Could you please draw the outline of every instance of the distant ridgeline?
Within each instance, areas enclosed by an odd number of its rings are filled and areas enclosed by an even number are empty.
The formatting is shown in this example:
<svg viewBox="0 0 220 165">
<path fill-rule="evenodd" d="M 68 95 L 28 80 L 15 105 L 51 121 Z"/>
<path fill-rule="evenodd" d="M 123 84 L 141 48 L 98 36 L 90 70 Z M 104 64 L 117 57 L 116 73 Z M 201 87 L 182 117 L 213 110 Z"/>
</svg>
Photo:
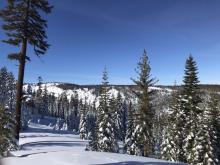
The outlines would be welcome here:
<svg viewBox="0 0 220 165">
<path fill-rule="evenodd" d="M 74 90 L 80 88 L 96 89 L 100 89 L 100 86 L 102 85 L 81 85 L 69 83 L 58 83 L 57 87 L 58 87 L 64 90 Z M 212 92 L 220 92 L 220 84 L 200 84 L 199 86 L 201 90 L 206 90 Z M 135 89 L 136 85 L 116 85 L 112 84 L 108 86 L 114 87 L 118 89 L 127 88 L 131 89 Z M 180 85 L 175 86 L 173 85 L 158 85 L 154 86 L 162 89 L 167 89 L 165 88 L 172 89 L 176 88 L 180 89 L 183 87 Z"/>
</svg>

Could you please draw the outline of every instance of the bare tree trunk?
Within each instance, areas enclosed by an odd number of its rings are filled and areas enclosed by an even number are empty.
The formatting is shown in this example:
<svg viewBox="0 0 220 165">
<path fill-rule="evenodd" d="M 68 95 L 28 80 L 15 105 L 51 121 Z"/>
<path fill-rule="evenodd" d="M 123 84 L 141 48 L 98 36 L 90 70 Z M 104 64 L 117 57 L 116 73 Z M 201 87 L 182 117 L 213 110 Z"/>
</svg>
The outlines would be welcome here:
<svg viewBox="0 0 220 165">
<path fill-rule="evenodd" d="M 21 126 L 21 108 L 22 104 L 23 90 L 24 73 L 25 68 L 27 45 L 27 39 L 23 39 L 22 46 L 20 54 L 19 65 L 18 80 L 17 85 L 16 102 L 16 110 L 15 114 L 16 118 L 15 131 L 15 137 L 19 142 L 19 134 Z"/>
</svg>

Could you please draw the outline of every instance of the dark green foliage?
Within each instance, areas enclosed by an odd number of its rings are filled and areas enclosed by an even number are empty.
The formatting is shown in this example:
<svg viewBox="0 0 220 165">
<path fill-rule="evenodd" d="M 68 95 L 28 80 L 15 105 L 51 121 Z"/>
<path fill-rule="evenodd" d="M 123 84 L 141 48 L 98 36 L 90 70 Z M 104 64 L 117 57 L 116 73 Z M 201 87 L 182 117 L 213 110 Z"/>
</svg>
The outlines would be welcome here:
<svg viewBox="0 0 220 165">
<path fill-rule="evenodd" d="M 88 106 L 86 101 L 86 97 L 85 99 L 85 103 L 81 105 L 80 114 L 80 123 L 79 128 L 80 138 L 83 139 L 87 139 L 88 135 L 87 123 L 86 116 L 87 118 Z"/>
<path fill-rule="evenodd" d="M 134 92 L 136 95 L 138 99 L 138 107 L 136 115 L 136 129 L 138 135 L 136 136 L 138 137 L 137 142 L 139 153 L 137 154 L 140 154 L 144 156 L 148 156 L 152 154 L 153 154 L 153 123 L 155 114 L 155 110 L 153 108 L 152 102 L 154 94 L 154 90 L 151 90 L 150 87 L 154 86 L 156 82 L 155 78 L 151 78 L 151 69 L 149 63 L 148 57 L 146 52 L 144 49 L 144 53 L 141 58 L 136 71 L 137 71 L 138 76 L 137 80 L 132 79 L 134 80 L 133 81 L 137 86 L 137 91 Z"/>
<path fill-rule="evenodd" d="M 103 73 L 103 78 L 101 91 L 99 103 L 97 118 L 98 118 L 97 122 L 98 126 L 98 149 L 99 151 L 110 152 L 116 152 L 117 150 L 117 142 L 115 136 L 114 127 L 114 123 L 112 114 L 109 103 L 110 101 L 109 95 L 108 90 L 109 92 L 108 81 L 108 77 L 106 69 L 106 67 Z"/>
<path fill-rule="evenodd" d="M 11 112 L 7 109 L 3 108 L 3 106 L 0 106 L 0 155 L 3 155 L 3 153 L 9 150 L 13 147 L 13 145 L 15 146 L 16 145 L 12 142 L 14 141 L 13 138 L 12 127 L 14 123 L 13 118 Z"/>
<path fill-rule="evenodd" d="M 186 160 L 182 158 L 184 158 L 183 141 L 184 137 L 182 133 L 183 133 L 183 128 L 184 122 L 185 117 L 182 110 L 182 98 L 179 94 L 178 92 L 174 91 L 172 95 L 172 101 L 171 101 L 169 109 L 168 114 L 166 117 L 166 127 L 164 132 L 163 141 L 161 148 L 161 158 L 166 160 L 173 161 L 178 161 L 182 162 Z"/>
<path fill-rule="evenodd" d="M 6 67 L 2 67 L 0 70 L 0 104 L 4 106 L 8 106 L 11 111 L 15 108 L 14 107 L 15 101 L 14 102 L 15 96 L 15 92 L 16 84 L 15 79 L 12 73 L 8 71 Z"/>
<path fill-rule="evenodd" d="M 133 133 L 135 129 L 134 116 L 134 110 L 132 105 L 132 101 L 131 103 L 130 101 L 128 111 L 127 123 L 127 127 L 125 141 L 124 149 L 127 154 L 134 155 L 135 153 L 134 144 L 134 140 Z"/>
<path fill-rule="evenodd" d="M 185 158 L 182 160 L 186 159 L 186 162 L 191 163 L 193 160 L 193 150 L 195 141 L 195 137 L 198 131 L 199 127 L 199 122 L 198 124 L 199 119 L 202 114 L 203 110 L 200 107 L 199 103 L 201 103 L 200 93 L 199 84 L 198 86 L 199 81 L 197 75 L 198 73 L 196 63 L 191 55 L 190 55 L 188 59 L 186 61 L 185 70 L 185 74 L 183 82 L 184 82 L 184 87 L 182 91 L 183 99 L 183 113 L 185 116 L 184 122 L 185 124 L 183 126 L 184 130 L 183 135 L 184 133 L 184 140 Z"/>
<path fill-rule="evenodd" d="M 89 146 L 92 151 L 98 151 L 99 148 L 98 143 L 98 134 L 99 130 L 98 129 L 98 125 L 96 121 L 95 120 L 91 131 L 91 137 L 90 135 L 91 139 L 90 140 L 92 141 L 89 142 Z"/>
<path fill-rule="evenodd" d="M 28 43 L 34 47 L 34 51 L 36 55 L 46 54 L 45 53 L 47 49 L 48 49 L 49 45 L 45 39 L 47 39 L 46 33 L 45 29 L 47 28 L 47 21 L 40 16 L 40 12 L 49 13 L 51 12 L 52 6 L 50 6 L 48 0 L 37 0 L 39 1 L 31 0 L 8 0 L 8 6 L 4 9 L 1 11 L 0 15 L 3 19 L 5 23 L 2 27 L 6 32 L 8 39 L 3 41 L 11 45 L 20 46 L 25 38 L 26 40 L 27 38 Z M 20 58 L 20 53 L 13 53 L 9 55 L 9 58 L 19 60 Z M 30 59 L 28 58 L 26 57 L 26 59 Z"/>
</svg>

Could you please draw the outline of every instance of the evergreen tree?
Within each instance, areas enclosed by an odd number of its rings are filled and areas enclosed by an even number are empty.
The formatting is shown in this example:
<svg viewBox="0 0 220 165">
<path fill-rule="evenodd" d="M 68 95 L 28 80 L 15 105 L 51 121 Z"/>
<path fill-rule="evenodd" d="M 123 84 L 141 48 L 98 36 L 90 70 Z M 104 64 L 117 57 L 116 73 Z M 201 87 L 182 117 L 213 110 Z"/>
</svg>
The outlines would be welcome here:
<svg viewBox="0 0 220 165">
<path fill-rule="evenodd" d="M 108 90 L 109 92 L 108 77 L 106 69 L 106 67 L 103 73 L 103 80 L 102 84 L 100 97 L 98 111 L 99 111 L 98 114 L 98 147 L 99 151 L 110 152 L 116 152 L 117 148 L 117 144 L 113 127 L 113 119 L 109 106 L 109 95 Z"/>
<path fill-rule="evenodd" d="M 119 140 L 120 134 L 121 133 L 119 129 L 118 120 L 118 109 L 116 100 L 113 94 L 109 99 L 109 110 L 111 114 L 113 122 L 114 121 L 116 122 L 112 123 L 112 125 L 114 132 L 114 137 L 118 140 Z"/>
<path fill-rule="evenodd" d="M 123 126 L 122 124 L 123 118 L 122 120 L 123 112 L 123 104 L 122 97 L 120 93 L 121 92 L 118 92 L 116 100 L 116 120 L 115 118 L 116 129 L 118 133 L 117 134 L 117 139 L 122 141 L 125 136 L 125 130 L 123 130 Z"/>
<path fill-rule="evenodd" d="M 85 102 L 83 106 L 82 104 L 80 116 L 80 123 L 79 127 L 80 137 L 82 139 L 87 139 L 88 134 L 87 131 L 87 122 L 86 118 L 87 108 L 87 103 L 85 98 Z"/>
<path fill-rule="evenodd" d="M 122 128 L 121 129 L 122 135 L 122 139 L 124 143 L 126 135 L 127 129 L 127 122 L 128 118 L 127 120 L 128 114 L 128 109 L 129 103 L 128 105 L 126 101 L 125 100 L 127 99 L 125 99 L 122 104 L 122 110 L 121 125 Z"/>
<path fill-rule="evenodd" d="M 21 46 L 21 50 L 17 53 L 13 53 L 9 55 L 9 59 L 17 60 L 19 63 L 19 67 L 17 87 L 16 106 L 16 120 L 15 135 L 17 140 L 19 140 L 20 121 L 21 115 L 21 111 L 23 91 L 23 87 L 24 73 L 26 61 L 30 59 L 26 54 L 28 44 L 33 46 L 35 54 L 38 56 L 45 54 L 49 46 L 46 40 L 47 36 L 45 30 L 47 26 L 47 21 L 41 17 L 40 13 L 50 13 L 52 8 L 49 4 L 48 0 L 37 0 L 39 1 L 31 0 L 8 0 L 8 6 L 0 12 L 0 15 L 3 19 L 5 23 L 2 27 L 6 32 L 8 39 L 4 41 L 9 44 L 15 46 Z"/>
<path fill-rule="evenodd" d="M 6 67 L 4 67 L 0 69 L 0 104 L 4 106 L 8 105 L 7 104 L 8 96 L 7 94 L 8 94 L 7 88 L 8 72 Z"/>
<path fill-rule="evenodd" d="M 137 148 L 136 150 L 138 155 L 148 156 L 152 154 L 153 154 L 153 147 L 154 149 L 153 142 L 153 124 L 155 112 L 153 108 L 152 102 L 154 94 L 154 90 L 150 90 L 150 87 L 154 86 L 156 82 L 154 78 L 151 78 L 151 69 L 149 63 L 148 57 L 146 52 L 145 49 L 143 55 L 141 58 L 136 71 L 138 74 L 138 79 L 136 80 L 133 79 L 133 81 L 137 86 L 138 90 L 133 92 L 137 95 L 138 101 L 138 107 L 136 115 L 136 126 L 135 131 L 137 139 Z"/>
<path fill-rule="evenodd" d="M 89 144 L 90 149 L 93 151 L 98 151 L 99 147 L 98 149 L 98 125 L 96 121 L 96 119 L 94 123 L 94 124 L 92 128 L 93 128 L 91 132 L 91 138 Z"/>
<path fill-rule="evenodd" d="M 16 82 L 14 76 L 12 72 L 10 72 L 8 73 L 7 88 L 7 101 L 8 99 L 7 104 L 8 106 L 10 111 L 14 111 L 15 107 L 15 103 L 16 89 Z"/>
<path fill-rule="evenodd" d="M 45 84 L 42 97 L 42 114 L 44 115 L 48 115 L 48 110 L 49 102 L 48 98 L 49 99 L 47 88 L 46 84 Z"/>
<path fill-rule="evenodd" d="M 134 147 L 134 140 L 133 133 L 135 128 L 133 127 L 135 127 L 134 122 L 134 114 L 133 110 L 134 111 L 132 106 L 132 102 L 130 102 L 129 105 L 128 112 L 127 125 L 127 129 L 126 133 L 125 142 L 124 149 L 127 154 L 133 155 L 135 154 Z"/>
<path fill-rule="evenodd" d="M 190 55 L 186 62 L 185 70 L 185 74 L 183 82 L 184 82 L 182 94 L 183 96 L 183 109 L 182 109 L 185 116 L 185 121 L 182 123 L 186 123 L 183 125 L 184 131 L 183 130 L 184 138 L 184 142 L 183 146 L 185 155 L 185 159 L 184 157 L 183 160 L 186 159 L 186 162 L 189 163 L 193 162 L 194 157 L 193 156 L 193 147 L 194 149 L 196 142 L 196 138 L 195 140 L 196 135 L 199 131 L 200 124 L 198 122 L 201 116 L 203 111 L 200 107 L 199 103 L 201 103 L 199 84 L 198 76 L 197 75 L 198 73 L 196 63 L 191 55 Z"/>
<path fill-rule="evenodd" d="M 3 106 L 9 106 L 7 107 L 11 110 L 10 111 L 14 110 L 14 103 L 15 93 L 16 83 L 13 75 L 10 71 L 9 73 L 6 67 L 4 67 L 0 69 L 0 104 Z"/>
<path fill-rule="evenodd" d="M 12 113 L 7 109 L 3 108 L 3 106 L 0 106 L 0 155 L 3 155 L 3 153 L 9 150 L 15 146 L 16 148 L 16 144 L 14 143 L 14 139 L 12 129 L 13 124 L 14 126 L 13 116 L 12 118 Z"/>
<path fill-rule="evenodd" d="M 27 89 L 27 93 L 28 95 L 32 95 L 32 91 L 33 93 L 31 85 L 29 84 L 28 83 Z"/>
<path fill-rule="evenodd" d="M 219 96 L 216 94 L 211 94 L 211 96 L 210 100 L 208 104 L 208 108 L 209 124 L 209 128 L 211 125 L 210 131 L 210 135 L 212 139 L 212 145 L 215 152 L 216 157 L 217 156 L 216 160 L 217 159 L 219 163 L 220 161 L 220 115 L 219 100 Z"/>
<path fill-rule="evenodd" d="M 183 143 L 183 128 L 182 128 L 185 117 L 183 114 L 182 109 L 182 99 L 181 95 L 178 94 L 178 92 L 174 91 L 172 95 L 172 101 L 169 108 L 166 124 L 166 126 L 163 138 L 161 153 L 162 159 L 168 160 L 171 161 L 184 161 L 183 156 L 184 156 Z"/>
<path fill-rule="evenodd" d="M 220 129 L 219 117 L 220 111 L 219 113 L 218 100 L 213 96 L 212 96 L 209 102 L 207 107 L 203 107 L 205 108 L 203 115 L 199 116 L 199 120 L 197 121 L 199 125 L 198 131 L 195 137 L 194 147 L 192 152 L 193 158 L 191 165 L 192 164 L 193 164 L 216 165 L 220 163 L 218 158 L 219 152 L 219 127 Z"/>
</svg>

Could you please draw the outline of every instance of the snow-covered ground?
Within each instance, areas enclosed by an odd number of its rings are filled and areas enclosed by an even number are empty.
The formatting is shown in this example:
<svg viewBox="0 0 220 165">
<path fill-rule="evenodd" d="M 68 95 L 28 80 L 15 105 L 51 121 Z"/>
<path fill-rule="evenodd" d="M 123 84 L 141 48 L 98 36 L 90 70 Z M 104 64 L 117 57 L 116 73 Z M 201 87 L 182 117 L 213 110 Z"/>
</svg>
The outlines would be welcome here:
<svg viewBox="0 0 220 165">
<path fill-rule="evenodd" d="M 124 154 L 109 153 L 97 152 L 85 151 L 85 147 L 88 141 L 83 140 L 79 139 L 79 135 L 74 135 L 69 132 L 65 131 L 58 131 L 52 130 L 49 126 L 31 123 L 29 128 L 27 131 L 20 134 L 20 140 L 21 150 L 19 151 L 11 152 L 11 157 L 5 158 L 3 160 L 3 165 L 102 165 L 163 165 L 167 165 L 171 164 L 174 165 L 178 163 L 170 163 L 165 161 L 148 158 L 128 155 Z"/>
</svg>

